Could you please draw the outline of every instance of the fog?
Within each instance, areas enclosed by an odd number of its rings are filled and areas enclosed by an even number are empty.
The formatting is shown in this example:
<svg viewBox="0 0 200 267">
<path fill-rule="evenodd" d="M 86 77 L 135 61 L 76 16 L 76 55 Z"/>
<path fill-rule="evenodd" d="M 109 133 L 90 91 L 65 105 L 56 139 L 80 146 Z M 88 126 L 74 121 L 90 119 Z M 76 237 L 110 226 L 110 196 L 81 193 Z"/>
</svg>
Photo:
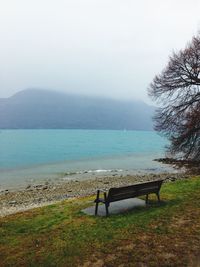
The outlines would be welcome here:
<svg viewBox="0 0 200 267">
<path fill-rule="evenodd" d="M 8 97 L 17 92 L 26 88 L 43 88 L 81 94 L 105 96 L 123 99 L 141 99 L 146 102 L 150 101 L 147 95 L 147 87 L 155 75 L 161 71 L 166 64 L 171 53 L 184 47 L 193 35 L 197 33 L 200 27 L 200 19 L 199 15 L 200 1 L 196 0 L 185 1 L 181 0 L 171 1 L 150 0 L 152 1 L 142 0 L 138 1 L 130 0 L 121 1 L 117 0 L 48 0 L 9 0 L 0 2 L 0 97 Z"/>
</svg>

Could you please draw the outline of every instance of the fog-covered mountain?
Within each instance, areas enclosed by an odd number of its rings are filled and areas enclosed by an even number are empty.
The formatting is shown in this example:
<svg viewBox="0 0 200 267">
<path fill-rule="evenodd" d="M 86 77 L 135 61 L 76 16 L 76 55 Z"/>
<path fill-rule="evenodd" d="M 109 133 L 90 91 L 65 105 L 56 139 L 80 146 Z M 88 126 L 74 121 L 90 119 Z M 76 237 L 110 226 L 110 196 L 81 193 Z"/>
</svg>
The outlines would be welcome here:
<svg viewBox="0 0 200 267">
<path fill-rule="evenodd" d="M 116 129 L 139 130 L 152 130 L 152 116 L 155 108 L 142 102 L 128 102 L 109 99 L 68 94 L 53 91 L 34 89 L 28 89 L 19 92 L 11 97 L 0 99 L 0 128 L 9 128 L 13 129 L 20 128 L 56 128 L 91 129 Z"/>
</svg>

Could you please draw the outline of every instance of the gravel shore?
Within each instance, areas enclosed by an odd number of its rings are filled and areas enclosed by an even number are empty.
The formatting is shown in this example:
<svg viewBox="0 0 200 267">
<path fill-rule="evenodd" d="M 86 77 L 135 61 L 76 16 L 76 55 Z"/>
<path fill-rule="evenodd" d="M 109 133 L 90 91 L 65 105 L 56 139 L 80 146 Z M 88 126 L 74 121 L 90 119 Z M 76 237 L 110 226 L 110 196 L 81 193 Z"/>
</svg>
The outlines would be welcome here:
<svg viewBox="0 0 200 267">
<path fill-rule="evenodd" d="M 42 184 L 34 185 L 30 185 L 25 189 L 8 191 L 10 190 L 4 190 L 0 192 L 0 217 L 1 217 L 30 209 L 32 208 L 39 207 L 55 203 L 62 200 L 75 197 L 91 195 L 96 193 L 97 189 L 106 190 L 112 187 L 117 187 L 134 184 L 135 183 L 155 180 L 160 179 L 165 179 L 165 181 L 174 181 L 178 179 L 188 178 L 187 174 L 179 173 L 165 173 L 163 174 L 155 174 L 135 175 L 117 176 L 111 177 L 95 178 L 86 180 L 82 180 L 65 181 L 57 183 L 50 182 L 46 182 Z"/>
</svg>

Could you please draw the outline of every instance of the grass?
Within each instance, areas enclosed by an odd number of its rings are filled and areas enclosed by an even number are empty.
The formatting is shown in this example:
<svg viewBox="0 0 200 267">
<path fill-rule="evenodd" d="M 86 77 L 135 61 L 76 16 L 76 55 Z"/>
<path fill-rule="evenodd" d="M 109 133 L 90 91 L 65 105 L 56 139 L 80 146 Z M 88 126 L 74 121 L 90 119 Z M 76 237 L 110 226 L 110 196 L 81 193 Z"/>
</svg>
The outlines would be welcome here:
<svg viewBox="0 0 200 267">
<path fill-rule="evenodd" d="M 26 212 L 8 216 L 0 219 L 0 266 L 94 266 L 182 266 L 200 266 L 200 178 L 196 177 L 186 180 L 178 181 L 163 185 L 161 192 L 162 203 L 158 205 L 155 196 L 150 197 L 150 206 L 140 208 L 122 215 L 114 215 L 107 218 L 88 216 L 84 215 L 80 210 L 90 205 L 95 196 L 65 201 L 58 204 L 31 210 Z"/>
</svg>

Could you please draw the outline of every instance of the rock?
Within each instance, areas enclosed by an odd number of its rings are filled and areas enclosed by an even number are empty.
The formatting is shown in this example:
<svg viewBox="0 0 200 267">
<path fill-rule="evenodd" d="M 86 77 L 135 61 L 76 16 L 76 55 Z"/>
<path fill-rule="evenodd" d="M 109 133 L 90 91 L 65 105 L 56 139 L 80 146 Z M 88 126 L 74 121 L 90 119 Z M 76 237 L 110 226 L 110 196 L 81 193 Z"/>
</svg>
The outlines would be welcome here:
<svg viewBox="0 0 200 267">
<path fill-rule="evenodd" d="M 34 202 L 37 202 L 35 203 L 40 202 L 44 199 L 40 198 L 35 198 Z"/>
<path fill-rule="evenodd" d="M 12 205 L 16 205 L 17 203 L 17 201 L 16 201 L 12 200 L 14 201 L 9 201 L 9 204 Z"/>
<path fill-rule="evenodd" d="M 46 185 L 42 187 L 42 190 L 44 190 L 48 189 L 48 186 Z"/>
<path fill-rule="evenodd" d="M 9 191 L 7 188 L 4 192 L 6 196 L 9 192 Z"/>
<path fill-rule="evenodd" d="M 40 188 L 44 186 L 41 184 L 37 184 L 39 185 L 35 185 L 35 188 Z"/>
<path fill-rule="evenodd" d="M 47 185 L 39 184 L 40 185 L 36 185 L 35 188 L 37 190 L 43 190 L 48 189 L 48 186 Z"/>
<path fill-rule="evenodd" d="M 28 184 L 26 188 L 27 189 L 31 188 L 31 184 Z"/>
</svg>

